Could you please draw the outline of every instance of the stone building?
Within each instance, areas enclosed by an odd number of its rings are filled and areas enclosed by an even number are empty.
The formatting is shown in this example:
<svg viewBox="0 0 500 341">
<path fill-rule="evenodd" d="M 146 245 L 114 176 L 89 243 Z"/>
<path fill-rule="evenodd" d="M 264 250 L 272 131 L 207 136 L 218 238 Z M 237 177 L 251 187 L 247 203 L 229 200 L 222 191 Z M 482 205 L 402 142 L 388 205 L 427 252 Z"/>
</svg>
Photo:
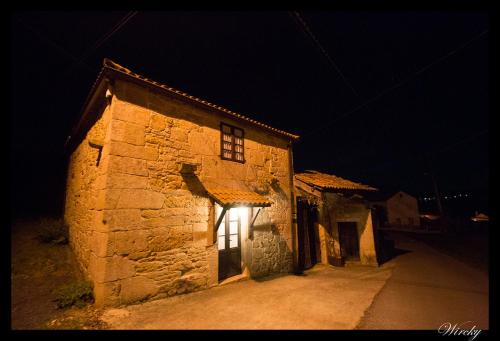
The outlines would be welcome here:
<svg viewBox="0 0 500 341">
<path fill-rule="evenodd" d="M 389 193 L 378 195 L 375 194 L 367 196 L 367 199 L 383 214 L 379 214 L 381 217 L 381 227 L 390 227 L 410 229 L 418 229 L 420 226 L 420 214 L 417 199 L 408 193 L 401 191 Z"/>
<path fill-rule="evenodd" d="M 293 270 L 294 216 L 294 195 L 291 143 L 299 137 L 277 129 L 143 77 L 105 58 L 101 70 L 84 105 L 80 118 L 67 142 L 69 161 L 64 219 L 70 227 L 70 243 L 82 268 L 94 285 L 94 294 L 98 305 L 114 306 L 190 292 L 214 286 L 225 280 L 243 277 L 255 277 Z"/>
<path fill-rule="evenodd" d="M 305 270 L 317 263 L 330 264 L 336 266 L 341 266 L 348 262 L 355 262 L 367 265 L 378 265 L 376 238 L 371 208 L 368 202 L 363 198 L 363 194 L 378 190 L 372 187 L 347 180 L 336 176 L 315 171 L 308 171 L 295 174 L 295 182 L 297 202 L 298 237 L 298 267 Z"/>
</svg>

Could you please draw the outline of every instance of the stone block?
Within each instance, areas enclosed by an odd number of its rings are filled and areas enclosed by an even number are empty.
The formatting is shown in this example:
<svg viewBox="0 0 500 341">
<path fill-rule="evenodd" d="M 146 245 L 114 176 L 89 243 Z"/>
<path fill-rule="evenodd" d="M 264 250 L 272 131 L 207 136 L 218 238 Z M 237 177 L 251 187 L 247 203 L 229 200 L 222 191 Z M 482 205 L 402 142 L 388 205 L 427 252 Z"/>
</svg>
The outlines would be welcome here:
<svg viewBox="0 0 500 341">
<path fill-rule="evenodd" d="M 174 141 L 178 142 L 182 142 L 187 143 L 188 141 L 188 132 L 186 129 L 175 127 L 174 126 L 171 130 L 171 133 L 170 138 Z"/>
<path fill-rule="evenodd" d="M 121 285 L 120 300 L 122 304 L 127 304 L 135 302 L 144 300 L 148 298 L 157 294 L 159 289 L 155 281 L 146 277 L 140 276 L 135 276 L 137 277 L 128 278 L 121 281 Z"/>
<path fill-rule="evenodd" d="M 164 209 L 158 210 L 142 210 L 141 212 L 141 216 L 144 218 L 158 218 L 162 216 L 164 212 Z"/>
<path fill-rule="evenodd" d="M 206 232 L 208 228 L 208 222 L 202 222 L 200 223 L 194 223 L 193 226 L 193 232 Z"/>
<path fill-rule="evenodd" d="M 117 209 L 113 210 L 105 211 L 102 218 L 105 223 L 110 231 L 129 230 L 135 229 L 139 229 L 143 228 L 143 225 L 141 217 L 141 213 L 140 209 Z"/>
<path fill-rule="evenodd" d="M 151 231 L 152 238 L 149 241 L 149 250 L 156 252 L 166 251 L 183 247 L 188 242 L 192 241 L 192 234 L 173 227 L 164 227 L 160 228 L 156 228 Z"/>
<path fill-rule="evenodd" d="M 158 147 L 149 146 L 145 146 L 147 147 L 144 147 L 144 158 L 145 160 L 154 161 L 158 160 Z"/>
<path fill-rule="evenodd" d="M 146 160 L 137 159 L 133 158 L 110 155 L 109 158 L 109 167 L 108 169 L 109 173 L 117 172 L 120 173 L 136 175 L 143 176 L 148 176 L 149 173 L 147 168 L 147 164 Z"/>
<path fill-rule="evenodd" d="M 115 208 L 119 198 L 120 194 L 120 190 L 118 189 L 107 189 L 105 190 L 99 190 L 96 198 L 95 199 L 95 204 L 94 206 L 96 210 L 111 209 Z"/>
<path fill-rule="evenodd" d="M 109 233 L 105 233 L 96 231 L 93 231 L 90 240 L 90 247 L 92 251 L 96 256 L 101 257 L 107 257 L 113 255 L 113 251 L 112 242 L 109 237 Z"/>
<path fill-rule="evenodd" d="M 113 119 L 120 120 L 145 126 L 148 125 L 151 114 L 149 110 L 132 104 L 121 100 L 116 100 L 114 104 L 112 116 Z"/>
<path fill-rule="evenodd" d="M 161 115 L 153 114 L 152 116 L 151 114 L 150 126 L 153 130 L 160 131 L 164 130 L 166 127 L 166 121 L 165 116 Z"/>
<path fill-rule="evenodd" d="M 95 231 L 102 232 L 108 232 L 109 228 L 104 222 L 104 217 L 105 211 L 101 210 L 93 210 L 91 214 L 92 214 L 92 225 L 91 229 Z"/>
<path fill-rule="evenodd" d="M 145 144 L 145 127 L 141 125 L 133 123 L 117 120 L 112 120 L 112 124 L 111 139 L 113 141 L 125 142 L 130 144 L 142 146 Z"/>
<path fill-rule="evenodd" d="M 131 231 L 121 231 L 113 232 L 110 237 L 112 241 L 113 248 L 115 253 L 119 255 L 127 255 L 138 252 L 146 251 L 148 246 L 147 237 L 149 236 L 149 232 L 145 230 L 135 230 Z"/>
<path fill-rule="evenodd" d="M 110 173 L 108 176 L 106 187 L 113 189 L 146 189 L 148 186 L 148 177 L 135 175 L 131 174 L 117 173 Z"/>
<path fill-rule="evenodd" d="M 111 257 L 99 257 L 92 253 L 91 253 L 90 257 L 89 268 L 89 273 L 94 281 L 99 283 L 108 282 L 131 277 L 135 274 L 135 268 L 132 262 L 126 258 L 119 256 L 115 255 Z"/>
<path fill-rule="evenodd" d="M 196 132 L 194 131 L 189 134 L 189 144 L 192 148 L 193 153 L 198 154 L 209 156 L 212 155 L 217 155 L 221 152 L 216 149 L 216 144 L 214 140 L 211 135 L 206 132 Z M 217 135 L 218 138 L 220 139 L 220 135 Z M 220 134 L 219 132 L 216 133 Z"/>
<path fill-rule="evenodd" d="M 147 257 L 150 256 L 151 252 L 149 251 L 142 251 L 138 252 L 133 252 L 128 255 L 128 258 L 131 260 L 139 260 Z"/>
<path fill-rule="evenodd" d="M 157 217 L 156 218 L 152 218 L 146 219 L 144 223 L 145 225 L 145 226 L 153 228 L 160 227 L 166 227 L 167 225 L 167 218 Z"/>
<path fill-rule="evenodd" d="M 123 142 L 111 141 L 110 144 L 109 154 L 111 155 L 122 156 L 141 159 L 145 159 L 145 152 L 144 147 Z"/>
<path fill-rule="evenodd" d="M 158 209 L 162 208 L 165 198 L 164 194 L 148 190 L 140 189 L 124 189 L 121 193 L 117 203 L 116 208 L 128 208 L 151 209 Z"/>
<path fill-rule="evenodd" d="M 119 281 L 114 281 L 116 282 L 95 283 L 94 288 L 95 305 L 98 307 L 117 306 L 120 304 L 120 299 L 119 295 L 120 295 L 121 286 Z"/>
</svg>

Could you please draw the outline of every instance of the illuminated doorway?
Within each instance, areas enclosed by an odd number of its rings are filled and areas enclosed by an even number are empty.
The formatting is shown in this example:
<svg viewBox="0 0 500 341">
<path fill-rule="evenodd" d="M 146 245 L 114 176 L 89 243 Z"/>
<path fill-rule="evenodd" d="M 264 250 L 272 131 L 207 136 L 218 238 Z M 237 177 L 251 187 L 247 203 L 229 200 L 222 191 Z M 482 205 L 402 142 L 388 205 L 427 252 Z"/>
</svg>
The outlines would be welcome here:
<svg viewBox="0 0 500 341">
<path fill-rule="evenodd" d="M 242 273 L 241 258 L 241 251 L 242 249 L 241 244 L 242 216 L 240 213 L 238 208 L 233 208 L 227 210 L 223 219 L 217 232 L 218 238 L 217 242 L 218 246 L 218 262 L 219 260 L 218 273 L 219 281 Z"/>
</svg>

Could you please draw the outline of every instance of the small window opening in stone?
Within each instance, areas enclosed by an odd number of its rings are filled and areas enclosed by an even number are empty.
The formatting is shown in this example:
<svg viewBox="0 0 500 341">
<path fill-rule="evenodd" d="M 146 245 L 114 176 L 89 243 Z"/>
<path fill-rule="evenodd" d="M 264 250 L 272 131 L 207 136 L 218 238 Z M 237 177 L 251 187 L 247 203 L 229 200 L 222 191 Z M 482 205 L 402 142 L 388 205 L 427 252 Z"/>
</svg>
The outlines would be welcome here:
<svg viewBox="0 0 500 341">
<path fill-rule="evenodd" d="M 243 163 L 244 161 L 244 130 L 221 122 L 221 158 L 226 160 L 230 160 Z"/>
</svg>

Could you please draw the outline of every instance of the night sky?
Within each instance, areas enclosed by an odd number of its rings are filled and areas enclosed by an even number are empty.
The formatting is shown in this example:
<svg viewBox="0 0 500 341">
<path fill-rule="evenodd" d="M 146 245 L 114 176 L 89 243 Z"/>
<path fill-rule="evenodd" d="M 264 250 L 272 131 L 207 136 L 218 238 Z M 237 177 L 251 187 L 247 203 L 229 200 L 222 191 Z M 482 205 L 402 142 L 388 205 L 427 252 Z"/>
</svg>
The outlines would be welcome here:
<svg viewBox="0 0 500 341">
<path fill-rule="evenodd" d="M 447 11 L 439 12 L 330 12 L 298 11 L 299 15 L 316 39 L 316 43 L 292 12 L 141 12 L 128 16 L 131 12 L 18 12 L 11 15 L 11 41 L 10 186 L 12 213 L 17 216 L 61 213 L 63 206 L 67 161 L 63 146 L 106 57 L 144 76 L 273 126 L 303 136 L 294 146 L 295 171 L 312 169 L 329 173 L 387 190 L 400 189 L 419 197 L 434 196 L 429 170 L 433 170 L 442 195 L 468 193 L 477 199 L 466 207 L 470 210 L 484 209 L 489 179 L 489 109 L 488 66 L 490 38 L 488 13 L 482 12 Z"/>
</svg>

